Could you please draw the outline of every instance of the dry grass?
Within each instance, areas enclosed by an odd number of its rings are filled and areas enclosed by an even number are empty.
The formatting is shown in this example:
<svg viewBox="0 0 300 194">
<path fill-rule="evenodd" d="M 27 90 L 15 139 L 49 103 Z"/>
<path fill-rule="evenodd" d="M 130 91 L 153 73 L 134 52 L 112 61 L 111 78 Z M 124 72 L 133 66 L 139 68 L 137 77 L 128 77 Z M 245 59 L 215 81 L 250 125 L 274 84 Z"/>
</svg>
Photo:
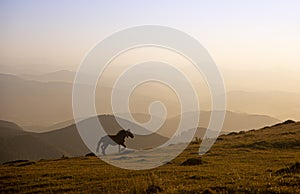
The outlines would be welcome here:
<svg viewBox="0 0 300 194">
<path fill-rule="evenodd" d="M 39 161 L 25 165 L 18 163 L 0 165 L 0 189 L 2 193 L 33 193 L 37 192 L 58 193 L 71 192 L 81 193 L 85 192 L 92 193 L 146 193 L 147 188 L 151 185 L 155 185 L 161 188 L 163 193 L 249 193 L 300 193 L 300 175 L 298 172 L 294 173 L 276 173 L 278 170 L 287 168 L 300 161 L 300 150 L 297 143 L 300 141 L 300 124 L 298 123 L 264 129 L 259 131 L 252 131 L 245 133 L 233 134 L 226 136 L 222 136 L 208 153 L 200 159 L 204 162 L 200 165 L 192 166 L 182 166 L 181 164 L 189 158 L 197 158 L 198 144 L 192 144 L 179 156 L 168 164 L 153 170 L 139 171 L 124 170 L 108 165 L 96 157 L 91 157 L 67 158 L 55 160 L 45 160 Z"/>
</svg>

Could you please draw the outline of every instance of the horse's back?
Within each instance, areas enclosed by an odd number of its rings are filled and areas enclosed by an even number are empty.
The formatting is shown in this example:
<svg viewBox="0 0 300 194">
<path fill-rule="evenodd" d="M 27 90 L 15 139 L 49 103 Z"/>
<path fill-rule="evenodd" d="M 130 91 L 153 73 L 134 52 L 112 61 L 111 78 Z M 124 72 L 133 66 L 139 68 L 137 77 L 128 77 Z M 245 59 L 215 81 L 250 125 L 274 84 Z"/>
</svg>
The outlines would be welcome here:
<svg viewBox="0 0 300 194">
<path fill-rule="evenodd" d="M 102 140 L 104 143 L 105 141 L 105 144 L 117 145 L 118 144 L 114 141 L 113 136 L 109 135 L 105 136 L 104 136 Z"/>
</svg>

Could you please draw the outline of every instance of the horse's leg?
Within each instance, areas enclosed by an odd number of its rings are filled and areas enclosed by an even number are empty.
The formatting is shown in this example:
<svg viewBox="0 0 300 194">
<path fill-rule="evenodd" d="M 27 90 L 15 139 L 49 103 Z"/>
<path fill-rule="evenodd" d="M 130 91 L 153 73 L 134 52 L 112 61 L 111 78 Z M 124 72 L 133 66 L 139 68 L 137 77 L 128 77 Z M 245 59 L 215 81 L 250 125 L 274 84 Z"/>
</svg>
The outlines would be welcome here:
<svg viewBox="0 0 300 194">
<path fill-rule="evenodd" d="M 98 142 L 97 144 L 96 153 L 99 153 L 99 148 L 101 143 L 102 137 Z"/>
<path fill-rule="evenodd" d="M 126 146 L 124 142 L 120 144 L 125 148 L 126 148 Z"/>
<path fill-rule="evenodd" d="M 104 143 L 101 147 L 102 151 L 102 153 L 104 156 L 105 154 L 106 156 L 105 151 L 108 146 L 108 144 L 104 145 Z"/>
<path fill-rule="evenodd" d="M 124 148 L 123 147 L 121 151 L 124 151 L 126 147 L 126 145 L 124 143 L 124 142 L 121 144 Z M 119 144 L 119 146 L 120 146 L 120 145 Z"/>
<path fill-rule="evenodd" d="M 105 151 L 104 147 L 101 147 L 102 151 L 102 153 L 104 156 L 105 154 L 106 156 Z"/>
<path fill-rule="evenodd" d="M 121 152 L 120 145 L 119 143 L 118 147 L 119 149 L 119 154 Z"/>
<path fill-rule="evenodd" d="M 122 147 L 121 151 L 124 151 L 125 149 L 125 147 Z"/>
</svg>

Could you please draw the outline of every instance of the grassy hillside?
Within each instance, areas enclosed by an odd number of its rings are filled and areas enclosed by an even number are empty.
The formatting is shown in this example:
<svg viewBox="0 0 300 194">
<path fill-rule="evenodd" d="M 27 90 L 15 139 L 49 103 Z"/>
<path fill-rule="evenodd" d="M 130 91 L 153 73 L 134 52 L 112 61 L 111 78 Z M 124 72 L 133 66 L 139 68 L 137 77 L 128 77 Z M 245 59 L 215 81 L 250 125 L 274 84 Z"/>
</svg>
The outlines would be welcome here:
<svg viewBox="0 0 300 194">
<path fill-rule="evenodd" d="M 300 138 L 300 123 L 287 122 L 278 125 L 248 132 L 233 133 L 220 136 L 218 140 L 211 150 L 206 155 L 199 157 L 197 153 L 199 146 L 196 142 L 192 143 L 183 153 L 174 160 L 167 164 L 153 170 L 139 171 L 124 170 L 108 165 L 96 157 L 88 157 L 66 158 L 55 160 L 42 160 L 34 162 L 22 161 L 0 165 L 0 189 L 2 193 L 17 192 L 25 193 L 32 192 L 82 192 L 109 193 L 142 193 L 158 191 L 165 193 L 287 193 L 300 193 L 300 163 Z M 197 165 L 191 166 L 190 163 L 185 161 L 192 158 L 201 163 Z"/>
</svg>

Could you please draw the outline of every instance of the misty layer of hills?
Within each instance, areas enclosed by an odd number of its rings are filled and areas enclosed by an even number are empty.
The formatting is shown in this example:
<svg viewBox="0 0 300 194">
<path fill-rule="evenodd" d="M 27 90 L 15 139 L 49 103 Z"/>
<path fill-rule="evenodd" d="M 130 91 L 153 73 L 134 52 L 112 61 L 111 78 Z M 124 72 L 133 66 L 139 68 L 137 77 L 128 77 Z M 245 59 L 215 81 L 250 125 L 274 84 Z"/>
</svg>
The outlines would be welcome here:
<svg viewBox="0 0 300 194">
<path fill-rule="evenodd" d="M 0 74 L 0 86 L 1 90 L 0 97 L 0 104 L 1 108 L 0 115 L 0 119 L 7 120 L 15 122 L 26 130 L 40 132 L 54 129 L 52 125 L 67 121 L 72 119 L 72 84 L 74 77 L 74 73 L 70 71 L 60 71 L 39 75 L 24 74 L 19 76 L 8 74 Z M 275 92 L 253 92 L 233 91 L 228 93 L 228 110 L 232 110 L 226 120 L 224 130 L 232 130 L 258 128 L 270 124 L 277 122 L 277 118 L 281 120 L 290 119 L 295 119 L 299 118 L 300 112 L 300 94 L 295 93 Z M 96 95 L 96 102 L 102 102 L 103 113 L 111 113 L 111 108 L 106 98 L 111 93 L 111 88 L 102 87 L 101 90 L 101 95 Z M 136 106 L 135 109 L 136 113 L 145 113 L 145 107 L 148 107 L 147 102 L 151 101 L 152 97 L 147 97 L 140 95 L 143 98 L 138 98 L 135 102 Z M 171 100 L 165 100 L 166 106 L 171 107 L 169 111 L 171 113 L 174 102 Z M 202 119 L 204 124 L 198 125 L 205 128 L 208 119 Z M 249 119 L 255 121 L 256 125 L 248 124 Z M 248 115 L 243 113 L 251 114 L 251 119 Z"/>
</svg>

